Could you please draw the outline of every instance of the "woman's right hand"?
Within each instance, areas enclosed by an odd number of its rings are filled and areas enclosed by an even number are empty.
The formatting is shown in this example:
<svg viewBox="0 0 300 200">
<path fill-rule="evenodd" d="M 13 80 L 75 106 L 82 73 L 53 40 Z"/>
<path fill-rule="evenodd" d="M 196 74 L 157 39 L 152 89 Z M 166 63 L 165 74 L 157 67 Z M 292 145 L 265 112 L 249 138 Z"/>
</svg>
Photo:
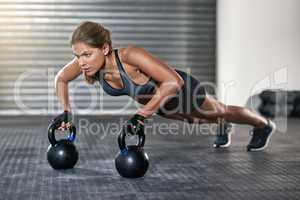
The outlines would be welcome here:
<svg viewBox="0 0 300 200">
<path fill-rule="evenodd" d="M 63 131 L 70 128 L 71 124 L 69 120 L 71 120 L 71 112 L 67 111 L 64 111 L 64 112 L 55 117 L 52 121 L 55 123 L 56 127 L 58 127 L 58 130 L 62 130 Z"/>
</svg>

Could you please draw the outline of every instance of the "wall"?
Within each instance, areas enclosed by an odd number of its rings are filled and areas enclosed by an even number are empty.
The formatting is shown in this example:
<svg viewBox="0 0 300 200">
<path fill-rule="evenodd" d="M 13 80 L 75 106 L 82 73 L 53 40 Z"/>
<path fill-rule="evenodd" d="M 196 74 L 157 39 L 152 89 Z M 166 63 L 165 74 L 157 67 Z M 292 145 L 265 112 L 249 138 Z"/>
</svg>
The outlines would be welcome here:
<svg viewBox="0 0 300 200">
<path fill-rule="evenodd" d="M 111 31 L 114 48 L 124 47 L 131 44 L 144 48 L 173 67 L 189 71 L 201 80 L 215 83 L 215 58 L 216 0 L 153 0 L 149 1 L 121 0 L 45 0 L 41 1 L 33 0 L 12 0 L 8 1 L 0 1 L 0 114 L 43 114 L 60 113 L 61 109 L 54 94 L 54 77 L 58 70 L 73 58 L 72 51 L 69 44 L 69 38 L 71 33 L 80 22 L 87 20 L 99 22 Z M 73 112 L 77 114 L 106 114 L 135 113 L 139 106 L 130 98 L 125 96 L 119 97 L 113 97 L 106 94 L 99 85 L 91 86 L 87 85 L 81 76 L 70 84 L 70 99 Z"/>
<path fill-rule="evenodd" d="M 228 104 L 246 105 L 245 104 L 249 96 L 256 93 L 265 88 L 283 88 L 291 90 L 300 89 L 300 83 L 299 79 L 300 71 L 300 0 L 219 0 L 217 6 L 217 83 L 219 90 L 219 97 Z"/>
</svg>

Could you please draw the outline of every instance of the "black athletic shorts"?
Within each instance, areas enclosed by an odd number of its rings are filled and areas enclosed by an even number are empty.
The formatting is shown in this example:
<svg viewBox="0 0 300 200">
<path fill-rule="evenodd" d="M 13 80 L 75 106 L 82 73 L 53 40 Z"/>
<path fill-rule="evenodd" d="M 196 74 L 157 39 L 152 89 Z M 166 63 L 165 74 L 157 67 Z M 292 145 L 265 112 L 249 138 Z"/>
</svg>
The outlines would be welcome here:
<svg viewBox="0 0 300 200">
<path fill-rule="evenodd" d="M 161 116 L 169 114 L 173 114 L 177 113 L 188 114 L 194 111 L 201 106 L 205 99 L 206 94 L 205 89 L 196 78 L 188 74 L 187 73 L 176 69 L 176 72 L 181 76 L 184 81 L 184 85 L 181 88 L 176 94 L 176 95 L 168 99 L 164 105 L 160 107 L 160 108 L 156 113 Z"/>
</svg>

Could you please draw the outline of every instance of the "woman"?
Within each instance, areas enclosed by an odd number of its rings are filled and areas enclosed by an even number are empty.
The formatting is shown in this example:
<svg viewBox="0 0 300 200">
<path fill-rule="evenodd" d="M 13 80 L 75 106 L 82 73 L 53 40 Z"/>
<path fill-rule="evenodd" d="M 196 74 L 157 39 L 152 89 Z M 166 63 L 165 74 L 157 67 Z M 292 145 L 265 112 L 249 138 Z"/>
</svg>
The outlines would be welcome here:
<svg viewBox="0 0 300 200">
<path fill-rule="evenodd" d="M 128 122 L 133 134 L 143 128 L 145 119 L 150 117 L 155 113 L 166 118 L 181 120 L 186 120 L 190 123 L 215 123 L 221 120 L 226 122 L 223 131 L 218 135 L 214 145 L 216 147 L 225 147 L 230 145 L 230 123 L 248 124 L 253 126 L 253 136 L 246 150 L 260 150 L 266 147 L 271 135 L 275 129 L 274 123 L 242 107 L 234 106 L 227 106 L 206 94 L 204 89 L 196 79 L 190 75 L 178 70 L 172 68 L 143 49 L 133 46 L 113 50 L 109 31 L 99 24 L 92 22 L 82 22 L 74 31 L 71 40 L 71 45 L 75 58 L 61 69 L 55 77 L 56 92 L 65 112 L 55 118 L 60 129 L 66 129 L 68 120 L 67 117 L 71 110 L 68 97 L 68 83 L 83 73 L 86 81 L 91 84 L 98 80 L 105 92 L 112 96 L 126 95 L 130 96 L 140 103 L 144 105 Z"/>
</svg>

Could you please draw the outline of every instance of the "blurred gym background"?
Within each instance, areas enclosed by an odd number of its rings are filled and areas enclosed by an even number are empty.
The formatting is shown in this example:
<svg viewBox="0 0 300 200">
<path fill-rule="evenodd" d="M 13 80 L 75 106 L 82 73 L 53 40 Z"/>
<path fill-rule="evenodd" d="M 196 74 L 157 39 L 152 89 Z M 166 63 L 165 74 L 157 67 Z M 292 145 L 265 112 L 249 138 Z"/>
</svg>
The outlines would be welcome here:
<svg viewBox="0 0 300 200">
<path fill-rule="evenodd" d="M 249 97 L 267 88 L 280 88 L 288 90 L 298 90 L 300 86 L 297 76 L 300 72 L 300 44 L 299 1 L 295 0 L 284 1 L 280 0 L 251 1 L 227 0 L 189 0 L 185 1 L 155 0 L 150 1 L 98 0 L 77 1 L 63 0 L 9 0 L 0 0 L 0 114 L 5 115 L 45 115 L 59 113 L 61 110 L 54 94 L 53 79 L 58 70 L 73 57 L 69 42 L 69 38 L 73 29 L 81 22 L 85 20 L 91 20 L 101 23 L 111 30 L 114 48 L 119 48 L 131 44 L 143 47 L 172 66 L 191 73 L 201 81 L 207 83 L 223 102 L 230 104 L 245 105 Z M 105 94 L 98 85 L 87 85 L 81 77 L 70 84 L 70 93 L 73 112 L 77 114 L 130 114 L 135 112 L 138 107 L 129 97 L 111 97 Z"/>
<path fill-rule="evenodd" d="M 124 0 L 91 0 L 84 1 L 74 0 L 46 0 L 42 1 L 30 0 L 21 1 L 17 0 L 7 1 L 0 0 L 0 46 L 0 66 L 1 70 L 0 81 L 0 114 L 27 115 L 47 115 L 61 112 L 57 99 L 54 95 L 54 79 L 56 72 L 73 58 L 72 50 L 69 44 L 69 38 L 72 32 L 79 23 L 86 20 L 96 21 L 102 24 L 111 31 L 114 48 L 123 47 L 131 44 L 143 47 L 172 66 L 191 73 L 201 80 L 216 84 L 215 52 L 216 36 L 216 1 L 210 0 L 171 1 L 167 0 L 140 1 Z M 135 112 L 139 106 L 128 97 L 111 97 L 105 94 L 98 84 L 93 86 L 85 84 L 82 76 L 70 84 L 70 97 L 73 114 L 130 114 Z"/>
</svg>

